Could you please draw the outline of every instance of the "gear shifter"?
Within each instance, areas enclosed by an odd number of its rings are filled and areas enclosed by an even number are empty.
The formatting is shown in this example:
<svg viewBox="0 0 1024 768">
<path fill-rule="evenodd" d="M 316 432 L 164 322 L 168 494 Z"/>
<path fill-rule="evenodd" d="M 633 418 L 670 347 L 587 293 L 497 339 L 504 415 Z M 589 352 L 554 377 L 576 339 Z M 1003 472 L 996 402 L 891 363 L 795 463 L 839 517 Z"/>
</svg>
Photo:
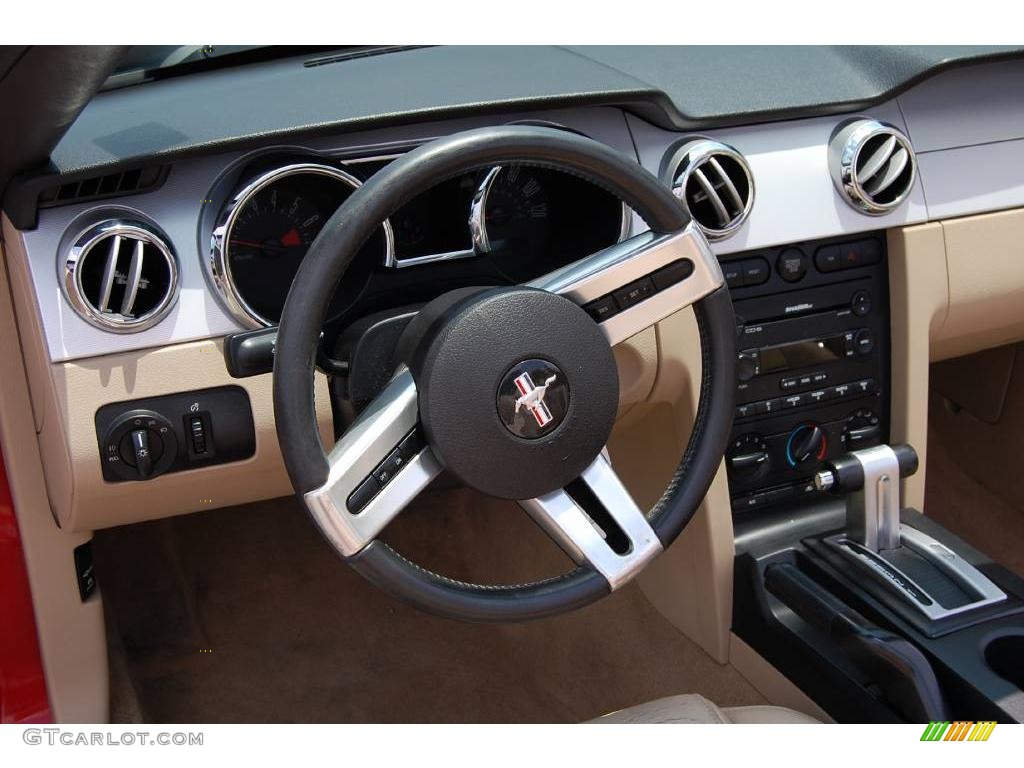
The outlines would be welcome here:
<svg viewBox="0 0 1024 768">
<path fill-rule="evenodd" d="M 919 467 L 916 451 L 909 445 L 880 445 L 846 454 L 834 460 L 815 475 L 815 485 L 819 490 L 848 495 L 845 533 L 826 540 L 864 574 L 934 621 L 1005 600 L 1006 594 L 975 567 L 951 549 L 922 531 L 900 523 L 899 479 L 913 475 Z"/>
<path fill-rule="evenodd" d="M 909 445 L 880 445 L 842 455 L 814 477 L 817 489 L 853 494 L 847 509 L 847 537 L 873 552 L 897 549 L 901 546 L 899 513 L 901 508 L 898 479 L 915 474 L 918 467 L 918 458 L 915 450 Z"/>
</svg>

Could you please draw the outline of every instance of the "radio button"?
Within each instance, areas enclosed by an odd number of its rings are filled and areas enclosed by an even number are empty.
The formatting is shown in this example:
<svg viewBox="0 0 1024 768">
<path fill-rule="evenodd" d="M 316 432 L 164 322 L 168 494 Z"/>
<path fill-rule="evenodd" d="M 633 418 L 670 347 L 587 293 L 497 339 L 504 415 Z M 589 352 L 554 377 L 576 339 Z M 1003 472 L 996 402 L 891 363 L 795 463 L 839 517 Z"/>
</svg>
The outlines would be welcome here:
<svg viewBox="0 0 1024 768">
<path fill-rule="evenodd" d="M 765 400 L 754 403 L 755 409 L 755 415 L 769 415 L 782 410 L 781 399 L 779 398 L 775 398 L 773 399 Z"/>
<path fill-rule="evenodd" d="M 795 394 L 793 395 L 789 395 L 782 398 L 782 409 L 788 409 L 796 408 L 806 404 L 807 400 L 805 394 Z"/>
<path fill-rule="evenodd" d="M 736 406 L 735 413 L 735 418 L 738 419 L 748 418 L 757 414 L 756 403 L 748 403 L 746 404 L 741 404 Z"/>
<path fill-rule="evenodd" d="M 810 391 L 805 395 L 809 403 L 820 403 L 832 399 L 829 395 L 829 390 L 825 389 Z"/>
<path fill-rule="evenodd" d="M 811 375 L 812 383 L 818 384 L 823 383 L 828 380 L 828 374 L 825 372 L 816 372 Z"/>
<path fill-rule="evenodd" d="M 806 274 L 808 267 L 808 260 L 805 254 L 797 248 L 788 248 L 781 253 L 777 261 L 776 268 L 781 278 L 787 282 L 793 283 L 800 281 Z"/>
<path fill-rule="evenodd" d="M 833 399 L 841 399 L 849 396 L 852 392 L 852 388 L 850 384 L 840 384 L 842 385 L 837 385 L 831 388 L 832 396 Z"/>
<path fill-rule="evenodd" d="M 769 277 L 769 266 L 767 261 L 762 258 L 757 258 L 743 261 L 741 265 L 743 274 L 743 285 L 746 287 L 761 285 L 767 281 Z"/>
<path fill-rule="evenodd" d="M 791 377 L 789 378 L 784 378 L 780 380 L 779 385 L 781 390 L 786 391 L 796 388 L 797 384 L 797 379 Z"/>
<path fill-rule="evenodd" d="M 875 380 L 871 379 L 866 379 L 855 382 L 851 385 L 856 394 L 874 394 L 876 390 Z"/>
<path fill-rule="evenodd" d="M 729 288 L 735 288 L 744 286 L 744 274 L 741 261 L 732 261 L 720 264 L 726 284 Z"/>
</svg>

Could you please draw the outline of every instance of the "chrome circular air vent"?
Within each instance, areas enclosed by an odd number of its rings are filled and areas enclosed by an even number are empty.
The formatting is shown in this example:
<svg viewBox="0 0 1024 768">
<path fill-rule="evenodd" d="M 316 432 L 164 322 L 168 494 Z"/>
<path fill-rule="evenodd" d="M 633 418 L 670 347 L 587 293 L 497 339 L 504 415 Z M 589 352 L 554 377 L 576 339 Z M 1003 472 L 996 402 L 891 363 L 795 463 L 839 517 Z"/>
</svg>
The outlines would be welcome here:
<svg viewBox="0 0 1024 768">
<path fill-rule="evenodd" d="M 829 164 L 834 183 L 850 204 L 859 211 L 871 215 L 882 215 L 896 208 L 909 194 L 915 179 L 916 161 L 908 138 L 893 126 L 871 119 L 857 119 L 839 126 L 829 145 Z"/>
<path fill-rule="evenodd" d="M 121 219 L 110 219 L 91 226 L 79 234 L 69 251 L 63 266 L 62 288 L 70 304 L 83 319 L 99 328 L 121 333 L 137 332 L 153 326 L 165 316 L 173 305 L 178 293 L 178 264 L 174 254 L 164 238 L 148 225 L 137 221 Z"/>
<path fill-rule="evenodd" d="M 671 185 L 674 193 L 682 202 L 695 222 L 709 239 L 715 240 L 729 236 L 741 226 L 749 214 L 754 200 L 754 182 L 745 158 L 732 147 L 710 139 L 699 138 L 685 141 L 670 156 L 663 166 L 662 178 Z"/>
</svg>

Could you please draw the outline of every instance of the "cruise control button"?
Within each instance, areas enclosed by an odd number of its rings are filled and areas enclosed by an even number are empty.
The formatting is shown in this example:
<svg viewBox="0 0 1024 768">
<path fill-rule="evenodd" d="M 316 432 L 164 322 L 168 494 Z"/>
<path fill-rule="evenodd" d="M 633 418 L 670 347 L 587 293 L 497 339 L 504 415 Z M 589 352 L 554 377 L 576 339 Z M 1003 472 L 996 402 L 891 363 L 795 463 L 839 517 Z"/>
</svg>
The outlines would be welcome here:
<svg viewBox="0 0 1024 768">
<path fill-rule="evenodd" d="M 388 484 L 394 477 L 406 465 L 406 460 L 401 454 L 397 447 L 388 456 L 373 472 L 373 476 L 382 487 Z"/>
<path fill-rule="evenodd" d="M 398 451 L 407 462 L 413 459 L 423 448 L 423 440 L 419 430 L 414 430 L 402 440 L 398 447 Z"/>
<path fill-rule="evenodd" d="M 622 311 L 642 301 L 650 296 L 654 291 L 654 285 L 650 278 L 642 278 L 642 279 L 628 285 L 614 292 L 613 295 L 617 304 Z"/>
<path fill-rule="evenodd" d="M 349 496 L 347 502 L 348 511 L 355 515 L 364 508 L 380 490 L 380 485 L 372 475 L 362 482 Z"/>
<path fill-rule="evenodd" d="M 583 308 L 595 321 L 599 323 L 612 316 L 618 312 L 618 308 L 612 296 L 608 295 L 586 304 Z"/>
<path fill-rule="evenodd" d="M 687 259 L 681 259 L 655 272 L 650 276 L 654 286 L 655 290 L 660 291 L 665 289 L 686 279 L 693 273 L 694 269 L 693 263 Z"/>
</svg>

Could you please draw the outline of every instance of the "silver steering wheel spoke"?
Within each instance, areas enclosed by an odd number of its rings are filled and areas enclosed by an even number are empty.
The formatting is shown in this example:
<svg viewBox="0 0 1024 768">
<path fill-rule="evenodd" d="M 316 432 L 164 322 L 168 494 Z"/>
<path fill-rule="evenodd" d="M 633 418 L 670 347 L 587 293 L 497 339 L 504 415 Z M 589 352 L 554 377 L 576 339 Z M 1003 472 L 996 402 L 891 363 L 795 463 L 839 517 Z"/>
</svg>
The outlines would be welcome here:
<svg viewBox="0 0 1024 768">
<path fill-rule="evenodd" d="M 703 235 L 692 223 L 680 231 L 669 234 L 642 233 L 535 280 L 528 285 L 563 295 L 585 308 L 598 323 L 611 345 L 615 345 L 676 312 L 695 303 L 724 284 L 721 268 Z"/>
<path fill-rule="evenodd" d="M 648 521 L 602 452 L 582 473 L 580 481 L 589 491 L 590 501 L 576 501 L 583 494 L 573 494 L 564 489 L 518 502 L 530 515 L 566 552 L 578 564 L 589 565 L 602 574 L 613 591 L 629 581 L 663 550 L 662 544 Z M 601 506 L 605 515 L 613 520 L 617 531 L 605 530 L 599 521 L 602 517 L 592 506 L 595 502 Z"/>
<path fill-rule="evenodd" d="M 328 455 L 329 476 L 322 486 L 303 495 L 305 504 L 324 535 L 346 558 L 360 552 L 441 472 L 441 466 L 431 449 L 418 435 L 417 389 L 410 372 L 403 368 L 348 429 Z"/>
</svg>

